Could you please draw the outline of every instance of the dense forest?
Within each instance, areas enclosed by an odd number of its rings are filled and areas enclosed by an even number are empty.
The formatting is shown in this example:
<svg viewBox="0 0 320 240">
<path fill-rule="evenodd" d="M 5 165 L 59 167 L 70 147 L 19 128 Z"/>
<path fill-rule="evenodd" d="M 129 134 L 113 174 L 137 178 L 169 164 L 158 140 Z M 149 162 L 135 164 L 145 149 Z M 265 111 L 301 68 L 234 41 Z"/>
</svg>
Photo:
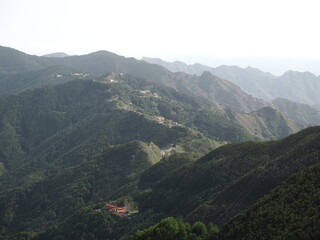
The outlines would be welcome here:
<svg viewBox="0 0 320 240">
<path fill-rule="evenodd" d="M 291 177 L 283 184 L 275 189 L 269 194 L 265 196 L 247 210 L 241 213 L 225 225 L 221 232 L 223 239 L 301 239 L 305 240 L 312 239 L 320 239 L 320 216 L 319 212 L 320 186 L 320 165 L 319 164 L 306 169 L 299 173 Z"/>
</svg>

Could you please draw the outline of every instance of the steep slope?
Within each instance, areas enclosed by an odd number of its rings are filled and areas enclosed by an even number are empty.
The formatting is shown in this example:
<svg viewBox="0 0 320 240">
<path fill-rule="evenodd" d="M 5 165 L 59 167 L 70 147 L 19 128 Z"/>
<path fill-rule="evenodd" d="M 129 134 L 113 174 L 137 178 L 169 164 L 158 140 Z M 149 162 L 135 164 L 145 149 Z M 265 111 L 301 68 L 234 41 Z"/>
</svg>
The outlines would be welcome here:
<svg viewBox="0 0 320 240">
<path fill-rule="evenodd" d="M 254 134 L 261 139 L 269 139 L 267 140 L 277 139 L 285 137 L 302 129 L 303 127 L 302 125 L 298 124 L 282 114 L 281 112 L 271 107 L 266 107 L 250 113 L 244 114 L 233 112 L 231 116 L 231 119 L 238 123 L 245 128 L 250 132 Z"/>
<path fill-rule="evenodd" d="M 147 144 L 140 142 L 132 142 L 126 144 L 113 147 L 107 149 L 97 156 L 92 159 L 74 167 L 65 169 L 56 174 L 54 174 L 41 181 L 6 191 L 2 191 L 0 195 L 1 229 L 4 234 L 10 234 L 22 231 L 41 231 L 54 224 L 72 215 L 74 211 L 89 204 L 112 200 L 112 195 L 121 187 L 129 183 L 135 182 L 138 178 L 140 173 L 161 159 L 161 152 L 159 148 L 153 144 Z"/>
<path fill-rule="evenodd" d="M 251 142 L 238 144 L 232 144 L 221 147 L 213 151 L 196 162 L 185 166 L 174 171 L 157 181 L 153 185 L 149 183 L 147 189 L 143 188 L 144 192 L 138 199 L 140 208 L 143 212 L 151 209 L 160 214 L 178 216 L 183 215 L 188 220 L 192 222 L 197 220 L 219 224 L 226 222 L 229 218 L 235 215 L 241 210 L 249 206 L 262 196 L 267 193 L 290 176 L 309 166 L 320 162 L 319 153 L 320 127 L 312 127 L 304 130 L 296 134 L 279 141 L 260 143 L 255 143 Z"/>
<path fill-rule="evenodd" d="M 203 72 L 203 74 L 197 79 L 197 83 L 198 87 L 202 93 L 200 96 L 204 96 L 206 98 L 210 101 L 215 102 L 222 107 L 231 109 L 238 112 L 249 112 L 271 105 L 264 101 L 251 96 L 242 91 L 239 87 L 232 83 L 226 80 L 221 79 L 215 76 L 208 72 Z"/>
<path fill-rule="evenodd" d="M 6 188 L 26 182 L 31 182 L 67 166 L 71 166 L 79 163 L 102 151 L 109 146 L 136 140 L 141 140 L 147 142 L 153 142 L 163 149 L 170 148 L 171 144 L 180 142 L 178 140 L 183 138 L 204 139 L 203 143 L 213 141 L 200 134 L 193 132 L 182 126 L 171 126 L 159 123 L 145 114 L 142 108 L 125 109 L 125 107 L 119 99 L 120 95 L 115 91 L 121 91 L 120 85 L 107 84 L 84 80 L 78 80 L 61 85 L 24 92 L 18 95 L 7 96 L 0 99 L 0 109 L 1 113 L 0 120 L 0 159 L 2 170 L 7 172 L 0 177 L 1 184 L 0 189 Z M 148 101 L 142 97 L 131 95 L 132 98 Z M 126 94 L 122 91 L 126 98 L 130 96 Z"/>
<path fill-rule="evenodd" d="M 273 107 L 274 106 L 293 120 L 297 122 L 306 126 L 309 125 L 319 125 L 320 123 L 320 111 L 316 109 L 309 106 L 309 105 L 293 102 L 286 99 L 280 98 L 278 98 L 273 101 L 272 100 Z"/>
<path fill-rule="evenodd" d="M 223 239 L 227 239 L 238 240 L 243 239 L 247 240 L 254 239 L 299 239 L 303 240 L 320 239 L 320 233 L 319 229 L 320 221 L 319 206 L 320 192 L 320 165 L 319 164 L 309 168 L 290 178 L 285 183 L 278 187 L 269 194 L 265 196 L 247 210 L 238 215 L 224 226 L 221 233 Z"/>
<path fill-rule="evenodd" d="M 259 69 L 253 68 L 254 67 L 241 68 L 237 66 L 229 66 L 223 65 L 210 70 L 213 74 L 222 78 L 227 79 L 236 84 L 244 91 L 258 98 L 263 99 L 270 102 L 273 98 L 272 92 L 268 91 L 276 78 L 277 77 L 267 72 L 264 72 Z"/>
</svg>

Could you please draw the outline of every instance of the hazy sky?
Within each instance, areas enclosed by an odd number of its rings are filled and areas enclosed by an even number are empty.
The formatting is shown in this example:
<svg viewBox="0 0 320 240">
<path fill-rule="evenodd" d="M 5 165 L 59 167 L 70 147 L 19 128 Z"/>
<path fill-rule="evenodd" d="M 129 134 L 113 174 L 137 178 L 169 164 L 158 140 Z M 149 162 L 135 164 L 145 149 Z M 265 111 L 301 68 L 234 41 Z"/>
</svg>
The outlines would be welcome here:
<svg viewBox="0 0 320 240">
<path fill-rule="evenodd" d="M 198 62 L 213 66 L 224 64 L 236 64 L 244 67 L 248 65 L 279 74 L 289 69 L 304 71 L 308 70 L 320 75 L 320 32 L 319 28 L 320 20 L 320 0 L 191 0 L 87 0 L 0 0 L 0 45 L 12 47 L 30 54 L 40 55 L 55 52 L 65 52 L 69 54 L 83 54 L 99 50 L 107 50 L 128 57 L 140 58 L 144 56 L 151 57 L 159 57 L 169 61 L 180 60 L 190 63 Z"/>
</svg>

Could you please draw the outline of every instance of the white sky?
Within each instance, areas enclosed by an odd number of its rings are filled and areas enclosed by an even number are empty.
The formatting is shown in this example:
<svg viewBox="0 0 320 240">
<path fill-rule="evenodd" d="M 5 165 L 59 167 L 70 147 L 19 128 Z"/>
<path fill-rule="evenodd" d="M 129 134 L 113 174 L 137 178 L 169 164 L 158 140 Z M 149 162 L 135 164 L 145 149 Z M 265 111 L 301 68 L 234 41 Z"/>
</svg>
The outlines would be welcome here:
<svg viewBox="0 0 320 240">
<path fill-rule="evenodd" d="M 157 0 L 8 0 L 0 0 L 0 45 L 12 47 L 30 54 L 41 55 L 54 52 L 65 52 L 69 54 L 83 54 L 100 50 L 106 50 L 128 57 L 140 58 L 144 56 L 162 58 L 169 61 L 180 60 L 189 63 L 198 62 L 213 66 L 224 64 L 236 64 L 242 66 L 248 65 L 279 74 L 290 69 L 302 71 L 311 71 L 320 75 L 320 0 L 314 0 Z"/>
</svg>

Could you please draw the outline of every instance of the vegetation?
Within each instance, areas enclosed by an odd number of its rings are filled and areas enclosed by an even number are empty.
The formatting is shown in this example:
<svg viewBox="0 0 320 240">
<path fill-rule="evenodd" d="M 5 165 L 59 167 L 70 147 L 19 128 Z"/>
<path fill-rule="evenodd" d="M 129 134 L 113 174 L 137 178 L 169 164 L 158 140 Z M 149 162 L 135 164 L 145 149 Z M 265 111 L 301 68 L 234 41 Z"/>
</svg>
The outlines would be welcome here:
<svg viewBox="0 0 320 240">
<path fill-rule="evenodd" d="M 224 226 L 221 234 L 224 239 L 231 239 L 233 240 L 244 239 L 248 240 L 253 239 L 297 239 L 308 240 L 320 238 L 320 232 L 319 228 L 320 224 L 319 204 L 320 194 L 320 165 L 311 167 L 292 177 L 283 184 L 261 199 L 247 210 L 242 212 Z"/>
<path fill-rule="evenodd" d="M 64 221 L 60 225 L 51 228 L 32 239 L 33 240 L 85 240 L 89 239 L 96 240 L 104 240 L 119 239 L 125 234 L 130 231 L 131 224 L 129 219 L 120 218 L 116 216 L 112 216 L 98 206 L 94 206 L 92 207 L 87 207 L 83 208 L 78 211 L 72 216 Z"/>
<path fill-rule="evenodd" d="M 204 223 L 200 222 L 195 222 L 192 226 L 188 223 L 186 223 L 177 220 L 171 217 L 169 217 L 162 220 L 158 223 L 144 230 L 136 232 L 132 240 L 147 240 L 151 239 L 156 240 L 196 240 L 215 239 L 218 231 L 218 227 L 212 224 L 207 227 Z"/>
<path fill-rule="evenodd" d="M 245 127 L 250 133 L 254 133 L 255 136 L 261 139 L 265 139 L 269 140 L 282 138 L 288 136 L 293 132 L 297 132 L 303 128 L 303 126 L 293 121 L 287 117 L 279 111 L 271 107 L 265 107 L 259 110 L 246 114 L 236 113 L 232 113 L 228 116 L 232 116 L 236 122 Z"/>
<path fill-rule="evenodd" d="M 284 136 L 290 133 L 289 122 L 279 113 L 269 107 L 247 114 L 235 114 L 231 109 L 251 109 L 265 103 L 257 101 L 251 104 L 246 95 L 246 101 L 238 102 L 243 96 L 240 89 L 205 72 L 200 78 L 180 73 L 174 75 L 161 67 L 122 57 L 103 51 L 87 55 L 61 58 L 41 58 L 0 47 L 0 114 L 0 238 L 13 240 L 110 239 L 153 239 L 217 239 L 292 238 L 310 239 L 318 237 L 318 180 L 316 174 L 319 170 L 317 165 L 292 178 L 279 188 L 271 192 L 291 176 L 312 165 L 319 164 L 320 127 L 312 127 L 281 140 L 266 142 L 225 143 Z M 121 205 L 126 204 L 137 210 L 135 215 L 123 217 L 113 215 L 104 207 L 106 203 Z M 238 116 L 253 116 L 259 124 L 247 129 L 234 122 Z M 224 93 L 229 96 L 226 102 L 230 109 L 223 109 Z M 2 58 L 3 53 L 11 56 L 6 63 Z M 115 69 L 124 72 L 104 74 Z M 219 234 L 217 227 L 210 222 L 223 227 Z M 281 236 L 279 227 L 285 230 Z M 220 88 L 230 89 L 227 93 Z M 130 72 L 140 77 L 124 73 Z M 267 231 L 261 229 L 265 224 Z M 85 80 L 88 76 L 93 80 Z"/>
<path fill-rule="evenodd" d="M 2 140 L 0 144 L 0 161 L 6 169 L 8 174 L 2 176 L 2 181 L 6 187 L 31 182 L 35 179 L 39 179 L 44 175 L 54 173 L 67 166 L 73 166 L 91 158 L 105 149 L 115 144 L 119 144 L 137 140 L 148 142 L 153 142 L 161 148 L 166 148 L 179 139 L 192 134 L 188 129 L 181 127 L 170 127 L 160 124 L 136 112 L 117 108 L 117 102 L 109 101 L 114 96 L 109 91 L 111 85 L 90 81 L 78 80 L 59 86 L 24 92 L 16 96 L 8 96 L 0 98 L 0 110 L 2 114 L 0 118 L 0 135 Z"/>
<path fill-rule="evenodd" d="M 320 127 L 313 127 L 300 132 L 285 139 L 278 141 L 259 143 L 250 142 L 223 146 L 211 152 L 197 161 L 186 164 L 181 167 L 169 172 L 160 179 L 155 177 L 153 184 L 149 181 L 145 187 L 143 182 L 139 183 L 141 189 L 148 187 L 148 191 L 143 191 L 141 195 L 137 197 L 141 211 L 147 211 L 151 209 L 158 213 L 165 213 L 174 216 L 184 216 L 190 222 L 196 221 L 211 222 L 221 225 L 231 217 L 235 215 L 252 204 L 262 196 L 270 191 L 292 175 L 307 167 L 319 162 L 319 153 Z M 152 171 L 157 168 L 157 164 L 143 173 L 144 176 L 148 176 L 148 171 Z M 140 180 L 144 180 L 143 176 Z"/>
<path fill-rule="evenodd" d="M 21 231 L 40 231 L 70 216 L 78 209 L 93 203 L 113 200 L 113 194 L 124 185 L 135 182 L 143 171 L 161 159 L 161 155 L 160 151 L 154 144 L 147 144 L 140 142 L 132 142 L 127 144 L 116 146 L 108 149 L 93 159 L 85 162 L 75 167 L 67 168 L 56 174 L 50 176 L 43 180 L 17 188 L 1 192 L 0 197 L 0 225 L 4 233 L 13 233 Z M 132 189 L 125 194 L 130 194 Z"/>
</svg>

